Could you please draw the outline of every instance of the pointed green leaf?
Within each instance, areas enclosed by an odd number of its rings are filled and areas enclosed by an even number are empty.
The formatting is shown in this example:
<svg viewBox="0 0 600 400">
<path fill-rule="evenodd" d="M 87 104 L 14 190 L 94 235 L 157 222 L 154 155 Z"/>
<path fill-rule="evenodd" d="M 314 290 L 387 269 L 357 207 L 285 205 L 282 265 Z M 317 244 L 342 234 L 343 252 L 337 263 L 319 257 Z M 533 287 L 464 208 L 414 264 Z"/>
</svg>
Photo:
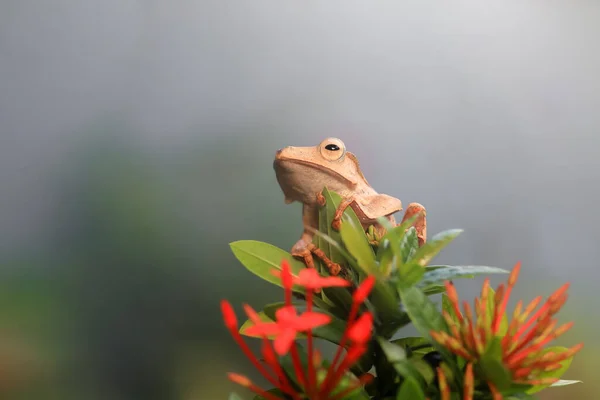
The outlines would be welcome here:
<svg viewBox="0 0 600 400">
<path fill-rule="evenodd" d="M 380 240 L 378 250 L 377 259 L 380 263 L 380 269 L 385 276 L 388 276 L 395 271 L 404 263 L 402 255 L 402 245 L 405 239 L 407 229 L 410 228 L 411 224 L 417 219 L 418 215 L 415 215 L 396 226 L 392 226 L 388 219 L 384 217 L 377 218 L 379 223 L 386 228 L 387 232 Z"/>
<path fill-rule="evenodd" d="M 331 224 L 333 219 L 334 214 L 340 201 L 340 198 L 334 199 L 326 187 L 321 191 L 327 203 L 324 206 L 319 208 L 318 216 L 319 222 L 318 230 L 314 230 L 315 235 L 313 238 L 313 242 L 332 262 L 340 264 L 345 264 L 346 260 L 339 250 L 340 246 L 335 244 L 341 243 L 341 238 L 339 233 L 333 229 Z M 325 275 L 329 274 L 324 264 L 319 258 L 315 257 L 315 262 L 319 267 L 319 272 Z"/>
<path fill-rule="evenodd" d="M 346 251 L 340 243 L 336 242 L 328 235 L 319 231 L 314 230 L 313 233 L 329 243 L 330 248 L 335 248 L 338 253 L 340 254 L 343 259 L 340 263 L 347 263 L 356 269 L 359 269 L 358 265 L 356 261 L 352 255 Z"/>
<path fill-rule="evenodd" d="M 273 269 L 281 271 L 281 263 L 284 259 L 288 261 L 290 265 L 292 274 L 297 277 L 300 271 L 306 267 L 303 263 L 293 258 L 290 253 L 270 244 L 263 242 L 251 240 L 242 240 L 230 243 L 232 251 L 238 260 L 251 272 L 265 280 L 281 287 L 281 280 L 272 274 Z M 300 293 L 305 293 L 302 287 L 294 286 L 293 290 Z"/>
<path fill-rule="evenodd" d="M 406 289 L 400 289 L 399 291 L 403 306 L 410 317 L 413 324 L 420 334 L 431 341 L 430 331 L 447 331 L 447 326 L 441 314 L 433 302 L 419 289 L 415 287 L 411 287 Z"/>
<path fill-rule="evenodd" d="M 434 350 L 433 346 L 425 338 L 421 337 L 406 337 L 401 339 L 392 340 L 391 343 L 395 344 L 403 348 L 406 351 L 408 358 L 418 355 L 422 356 Z"/>
<path fill-rule="evenodd" d="M 352 296 L 349 291 L 345 288 L 339 287 L 329 287 L 322 289 L 322 295 L 326 296 L 330 301 L 334 303 L 337 308 L 340 312 L 336 315 L 341 318 L 346 318 L 349 314 L 351 308 L 352 300 Z"/>
<path fill-rule="evenodd" d="M 418 288 L 414 286 L 409 288 L 399 288 L 399 292 L 404 308 L 410 317 L 412 323 L 419 333 L 429 341 L 438 350 L 445 360 L 451 360 L 448 364 L 455 376 L 462 376 L 452 356 L 447 349 L 431 339 L 430 331 L 442 332 L 448 332 L 448 328 L 440 312 L 432 301 Z"/>
<path fill-rule="evenodd" d="M 463 231 L 459 229 L 452 229 L 439 233 L 434 236 L 422 246 L 417 251 L 413 256 L 412 261 L 422 266 L 426 266 L 437 254 L 460 234 Z"/>
<path fill-rule="evenodd" d="M 406 263 L 410 261 L 417 251 L 419 247 L 417 234 L 414 226 L 411 226 L 406 232 L 404 236 L 400 245 L 400 252 L 402 263 Z"/>
<path fill-rule="evenodd" d="M 325 226 L 324 230 L 321 226 L 320 228 L 322 232 L 327 234 L 335 243 L 343 243 L 339 232 L 333 229 L 332 224 L 334 215 L 341 201 L 341 197 L 337 193 L 331 192 L 325 187 L 322 193 L 326 200 L 326 205 L 321 210 L 322 217 L 321 220 L 324 220 Z M 340 246 L 334 246 L 330 244 L 329 251 L 329 257 L 333 262 L 341 264 L 346 262 L 347 258 L 340 250 Z"/>
<path fill-rule="evenodd" d="M 441 285 L 436 284 L 432 285 L 429 285 L 425 287 L 422 288 L 423 291 L 425 295 L 429 296 L 442 293 L 445 293 L 446 289 L 444 285 Z"/>
<path fill-rule="evenodd" d="M 397 373 L 404 377 L 405 379 L 410 378 L 417 380 L 417 382 L 424 383 L 424 379 L 419 372 L 414 366 L 406 357 L 406 351 L 400 346 L 388 341 L 384 338 L 378 336 L 376 339 L 380 347 L 388 362 L 393 366 Z"/>
<path fill-rule="evenodd" d="M 396 400 L 404 400 L 408 399 L 413 400 L 425 400 L 425 395 L 421 386 L 417 380 L 412 377 L 407 377 L 404 381 L 397 393 Z"/>
<path fill-rule="evenodd" d="M 582 383 L 582 381 L 580 380 L 560 380 L 550 385 L 550 387 L 554 387 L 565 386 L 574 384 L 578 383 Z"/>
<path fill-rule="evenodd" d="M 344 215 L 340 230 L 341 236 L 345 247 L 356 260 L 361 271 L 366 275 L 373 273 L 377 271 L 377 266 L 373 249 L 369 243 L 362 226 L 358 220 L 347 216 L 347 211 Z"/>
<path fill-rule="evenodd" d="M 457 266 L 437 265 L 435 266 L 429 266 L 425 268 L 425 273 L 422 279 L 419 283 L 420 287 L 428 285 L 458 278 L 471 278 L 477 275 L 486 274 L 504 274 L 510 272 L 501 268 L 486 266 Z"/>
<path fill-rule="evenodd" d="M 567 359 L 560 362 L 561 366 L 559 369 L 552 371 L 542 373 L 537 375 L 537 377 L 542 378 L 558 378 L 566 372 L 570 365 L 573 359 L 573 356 Z M 551 385 L 535 385 L 528 390 L 527 389 L 527 393 L 532 394 L 541 391 L 541 390 L 550 386 L 562 386 L 574 383 L 578 383 L 580 381 L 565 381 L 570 383 L 558 384 L 557 385 L 558 381 Z M 557 353 L 561 353 L 568 350 L 568 348 L 560 346 L 553 346 L 546 349 L 542 352 L 542 355 L 550 352 Z"/>
<path fill-rule="evenodd" d="M 398 268 L 397 279 L 397 287 L 407 288 L 414 285 L 421 280 L 425 272 L 425 269 L 417 263 L 411 263 L 406 264 L 402 265 Z"/>
</svg>

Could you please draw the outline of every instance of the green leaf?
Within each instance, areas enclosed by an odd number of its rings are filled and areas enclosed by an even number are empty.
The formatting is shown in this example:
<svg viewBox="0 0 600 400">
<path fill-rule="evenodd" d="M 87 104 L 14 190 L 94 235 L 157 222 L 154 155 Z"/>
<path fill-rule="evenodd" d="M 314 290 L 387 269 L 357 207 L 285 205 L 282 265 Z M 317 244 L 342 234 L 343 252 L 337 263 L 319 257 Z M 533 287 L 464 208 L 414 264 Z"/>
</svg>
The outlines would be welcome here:
<svg viewBox="0 0 600 400">
<path fill-rule="evenodd" d="M 512 381 L 510 371 L 506 369 L 502 362 L 502 348 L 501 341 L 498 337 L 494 337 L 487 346 L 477 365 L 486 380 L 493 382 L 496 387 L 501 391 L 502 391 L 510 386 Z"/>
<path fill-rule="evenodd" d="M 409 263 L 400 266 L 398 270 L 397 283 L 397 287 L 407 288 L 412 286 L 421 280 L 425 272 L 425 269 L 417 263 Z"/>
<path fill-rule="evenodd" d="M 237 393 L 233 392 L 229 394 L 228 400 L 243 400 Z"/>
<path fill-rule="evenodd" d="M 570 365 L 573 359 L 573 356 L 560 362 L 561 366 L 559 369 L 553 371 L 545 372 L 537 375 L 536 377 L 543 378 L 558 378 L 566 372 Z M 562 381 L 558 381 L 551 385 L 535 385 L 530 388 L 526 393 L 532 394 L 540 391 L 550 386 L 564 386 L 566 385 L 581 382 L 579 381 L 564 381 L 569 383 L 557 384 Z M 553 346 L 548 348 L 547 348 L 541 353 L 540 357 L 544 354 L 551 352 L 556 353 L 561 353 L 568 350 L 568 348 L 560 346 Z"/>
<path fill-rule="evenodd" d="M 406 337 L 401 339 L 392 340 L 391 343 L 395 344 L 401 347 L 406 351 L 409 358 L 417 355 L 422 356 L 430 352 L 434 349 L 430 342 L 428 342 L 425 338 L 421 337 Z"/>
<path fill-rule="evenodd" d="M 425 400 L 425 395 L 421 386 L 417 380 L 412 377 L 407 377 L 404 381 L 397 393 L 396 400 L 406 400 L 408 399 L 413 400 Z"/>
<path fill-rule="evenodd" d="M 424 383 L 424 379 L 419 372 L 414 366 L 406 357 L 406 352 L 402 347 L 386 340 L 385 338 L 378 336 L 376 339 L 381 349 L 387 360 L 394 368 L 398 373 L 406 379 L 412 378 L 418 381 L 416 382 Z"/>
<path fill-rule="evenodd" d="M 419 247 L 418 243 L 418 239 L 415 227 L 411 226 L 405 234 L 400 245 L 400 252 L 402 263 L 406 263 L 411 260 L 414 255 L 417 251 Z"/>
<path fill-rule="evenodd" d="M 332 239 L 339 246 L 335 246 L 330 243 L 329 252 L 329 257 L 333 262 L 341 264 L 347 261 L 348 257 L 339 249 L 341 249 L 339 245 L 342 241 L 340 233 L 332 228 L 332 223 L 334 215 L 341 201 L 341 198 L 338 194 L 331 192 L 325 187 L 322 192 L 322 193 L 326 200 L 326 205 L 320 211 L 320 220 L 325 226 L 320 225 L 320 231 L 326 233 L 328 237 Z"/>
<path fill-rule="evenodd" d="M 411 261 L 416 263 L 423 267 L 427 265 L 437 254 L 460 234 L 463 231 L 459 229 L 452 229 L 439 233 L 434 236 L 416 251 Z"/>
<path fill-rule="evenodd" d="M 446 289 L 444 285 L 434 284 L 422 288 L 424 294 L 428 296 L 434 295 L 436 294 L 445 293 Z"/>
<path fill-rule="evenodd" d="M 462 376 L 454 360 L 454 358 L 446 348 L 433 341 L 430 334 L 431 331 L 442 332 L 448 332 L 448 328 L 440 312 L 432 301 L 418 288 L 414 286 L 409 288 L 399 288 L 399 293 L 404 307 L 417 331 L 439 351 L 442 356 L 447 362 L 452 371 L 455 376 Z"/>
<path fill-rule="evenodd" d="M 359 269 L 358 265 L 356 261 L 353 256 L 349 253 L 338 243 L 334 241 L 331 237 L 326 234 L 316 230 L 311 231 L 317 236 L 321 238 L 330 244 L 331 248 L 335 248 L 342 256 L 344 260 L 356 269 Z M 345 263 L 342 260 L 341 263 Z"/>
<path fill-rule="evenodd" d="M 369 243 L 362 226 L 358 220 L 348 216 L 348 209 L 354 214 L 352 210 L 349 207 L 343 216 L 340 231 L 344 245 L 353 257 L 357 260 L 358 266 L 362 272 L 366 275 L 374 273 L 377 271 L 377 265 L 374 252 L 370 244 Z"/>
<path fill-rule="evenodd" d="M 349 314 L 352 302 L 352 296 L 349 291 L 345 288 L 341 287 L 329 287 L 322 289 L 322 295 L 324 296 L 336 305 L 340 310 L 340 314 L 335 314 L 341 318 L 346 318 Z"/>
<path fill-rule="evenodd" d="M 509 271 L 500 268 L 487 266 L 457 266 L 438 265 L 434 266 L 429 266 L 425 268 L 425 273 L 422 279 L 419 283 L 420 287 L 437 283 L 458 278 L 471 278 L 477 275 L 486 274 L 491 274 L 508 273 Z"/>
<path fill-rule="evenodd" d="M 380 239 L 378 248 L 377 259 L 380 264 L 380 270 L 385 276 L 389 276 L 393 272 L 397 270 L 403 264 L 402 249 L 402 245 L 405 239 L 406 231 L 417 218 L 419 215 L 415 215 L 396 226 L 392 226 L 388 219 L 384 217 L 378 218 L 378 222 L 387 230 L 386 234 Z M 405 246 L 409 243 L 408 241 Z"/>
<path fill-rule="evenodd" d="M 416 287 L 400 288 L 399 291 L 402 302 L 406 311 L 415 327 L 427 340 L 431 340 L 430 331 L 447 331 L 447 326 L 441 314 L 434 304 L 421 290 Z"/>
<path fill-rule="evenodd" d="M 554 387 L 565 386 L 574 384 L 578 383 L 582 383 L 582 381 L 580 380 L 560 380 L 550 385 L 550 387 Z"/>
<path fill-rule="evenodd" d="M 398 263 L 396 254 L 392 248 L 389 240 L 384 241 L 380 241 L 377 249 L 377 253 L 376 257 L 379 263 L 379 267 L 380 271 L 383 276 L 388 277 L 396 268 L 396 264 Z"/>
<path fill-rule="evenodd" d="M 258 241 L 250 240 L 240 240 L 229 244 L 235 256 L 248 270 L 266 281 L 277 285 L 281 287 L 281 280 L 272 274 L 273 269 L 281 271 L 281 263 L 284 259 L 288 261 L 290 265 L 292 274 L 297 277 L 300 271 L 306 267 L 303 263 L 293 258 L 290 253 L 270 244 Z M 304 289 L 298 286 L 294 286 L 293 290 L 300 293 L 304 293 Z"/>
</svg>

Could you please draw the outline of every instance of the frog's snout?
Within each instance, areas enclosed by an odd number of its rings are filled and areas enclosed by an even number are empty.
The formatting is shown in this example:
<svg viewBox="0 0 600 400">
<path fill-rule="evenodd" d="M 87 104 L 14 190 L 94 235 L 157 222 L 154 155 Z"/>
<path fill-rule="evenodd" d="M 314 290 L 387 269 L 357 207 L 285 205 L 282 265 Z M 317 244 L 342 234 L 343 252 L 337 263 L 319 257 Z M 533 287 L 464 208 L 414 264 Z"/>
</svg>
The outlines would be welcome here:
<svg viewBox="0 0 600 400">
<path fill-rule="evenodd" d="M 287 146 L 285 147 L 280 149 L 276 151 L 276 156 L 275 154 L 276 159 L 278 159 L 284 156 L 284 154 L 285 150 L 289 148 L 291 146 Z"/>
</svg>

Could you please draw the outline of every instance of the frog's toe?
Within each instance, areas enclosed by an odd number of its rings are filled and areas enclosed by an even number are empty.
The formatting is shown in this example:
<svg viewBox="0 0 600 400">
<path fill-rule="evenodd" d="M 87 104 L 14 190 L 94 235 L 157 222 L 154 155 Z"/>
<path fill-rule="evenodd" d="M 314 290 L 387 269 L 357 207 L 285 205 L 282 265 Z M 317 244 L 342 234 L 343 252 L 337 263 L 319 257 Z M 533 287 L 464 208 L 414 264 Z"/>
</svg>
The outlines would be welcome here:
<svg viewBox="0 0 600 400">
<path fill-rule="evenodd" d="M 341 227 L 341 218 L 334 218 L 331 225 L 334 230 L 339 231 Z"/>
<path fill-rule="evenodd" d="M 324 195 L 320 192 L 319 191 L 316 195 L 316 199 L 317 203 L 320 207 L 322 207 L 326 205 L 326 199 Z"/>
</svg>

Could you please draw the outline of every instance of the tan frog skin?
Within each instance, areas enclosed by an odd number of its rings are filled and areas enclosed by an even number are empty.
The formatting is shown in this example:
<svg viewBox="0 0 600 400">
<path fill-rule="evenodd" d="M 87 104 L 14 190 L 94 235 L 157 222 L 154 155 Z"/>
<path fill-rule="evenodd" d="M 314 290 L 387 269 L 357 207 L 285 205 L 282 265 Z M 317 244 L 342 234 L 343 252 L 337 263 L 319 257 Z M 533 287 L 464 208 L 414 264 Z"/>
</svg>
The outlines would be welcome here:
<svg viewBox="0 0 600 400">
<path fill-rule="evenodd" d="M 333 229 L 339 229 L 343 212 L 347 207 L 351 207 L 358 217 L 365 230 L 373 224 L 381 236 L 386 230 L 377 222 L 377 218 L 386 217 L 395 226 L 395 220 L 392 214 L 402 210 L 402 204 L 400 200 L 389 195 L 377 193 L 369 184 L 360 169 L 357 158 L 351 153 L 347 151 L 343 142 L 336 138 L 327 138 L 318 145 L 311 147 L 286 147 L 277 151 L 275 156 L 274 165 L 277 180 L 284 194 L 286 204 L 297 201 L 303 204 L 303 223 L 305 228 L 301 237 L 292 248 L 291 255 L 302 258 L 308 267 L 314 267 L 312 254 L 322 259 L 328 268 L 331 275 L 339 274 L 340 266 L 328 260 L 324 253 L 312 244 L 313 230 L 318 230 L 318 214 L 325 201 L 321 193 L 324 187 L 339 194 L 343 198 L 332 222 Z M 417 203 L 411 203 L 404 215 L 403 221 L 420 212 L 420 215 L 414 223 L 421 246 L 426 240 L 426 225 L 425 208 Z"/>
</svg>

